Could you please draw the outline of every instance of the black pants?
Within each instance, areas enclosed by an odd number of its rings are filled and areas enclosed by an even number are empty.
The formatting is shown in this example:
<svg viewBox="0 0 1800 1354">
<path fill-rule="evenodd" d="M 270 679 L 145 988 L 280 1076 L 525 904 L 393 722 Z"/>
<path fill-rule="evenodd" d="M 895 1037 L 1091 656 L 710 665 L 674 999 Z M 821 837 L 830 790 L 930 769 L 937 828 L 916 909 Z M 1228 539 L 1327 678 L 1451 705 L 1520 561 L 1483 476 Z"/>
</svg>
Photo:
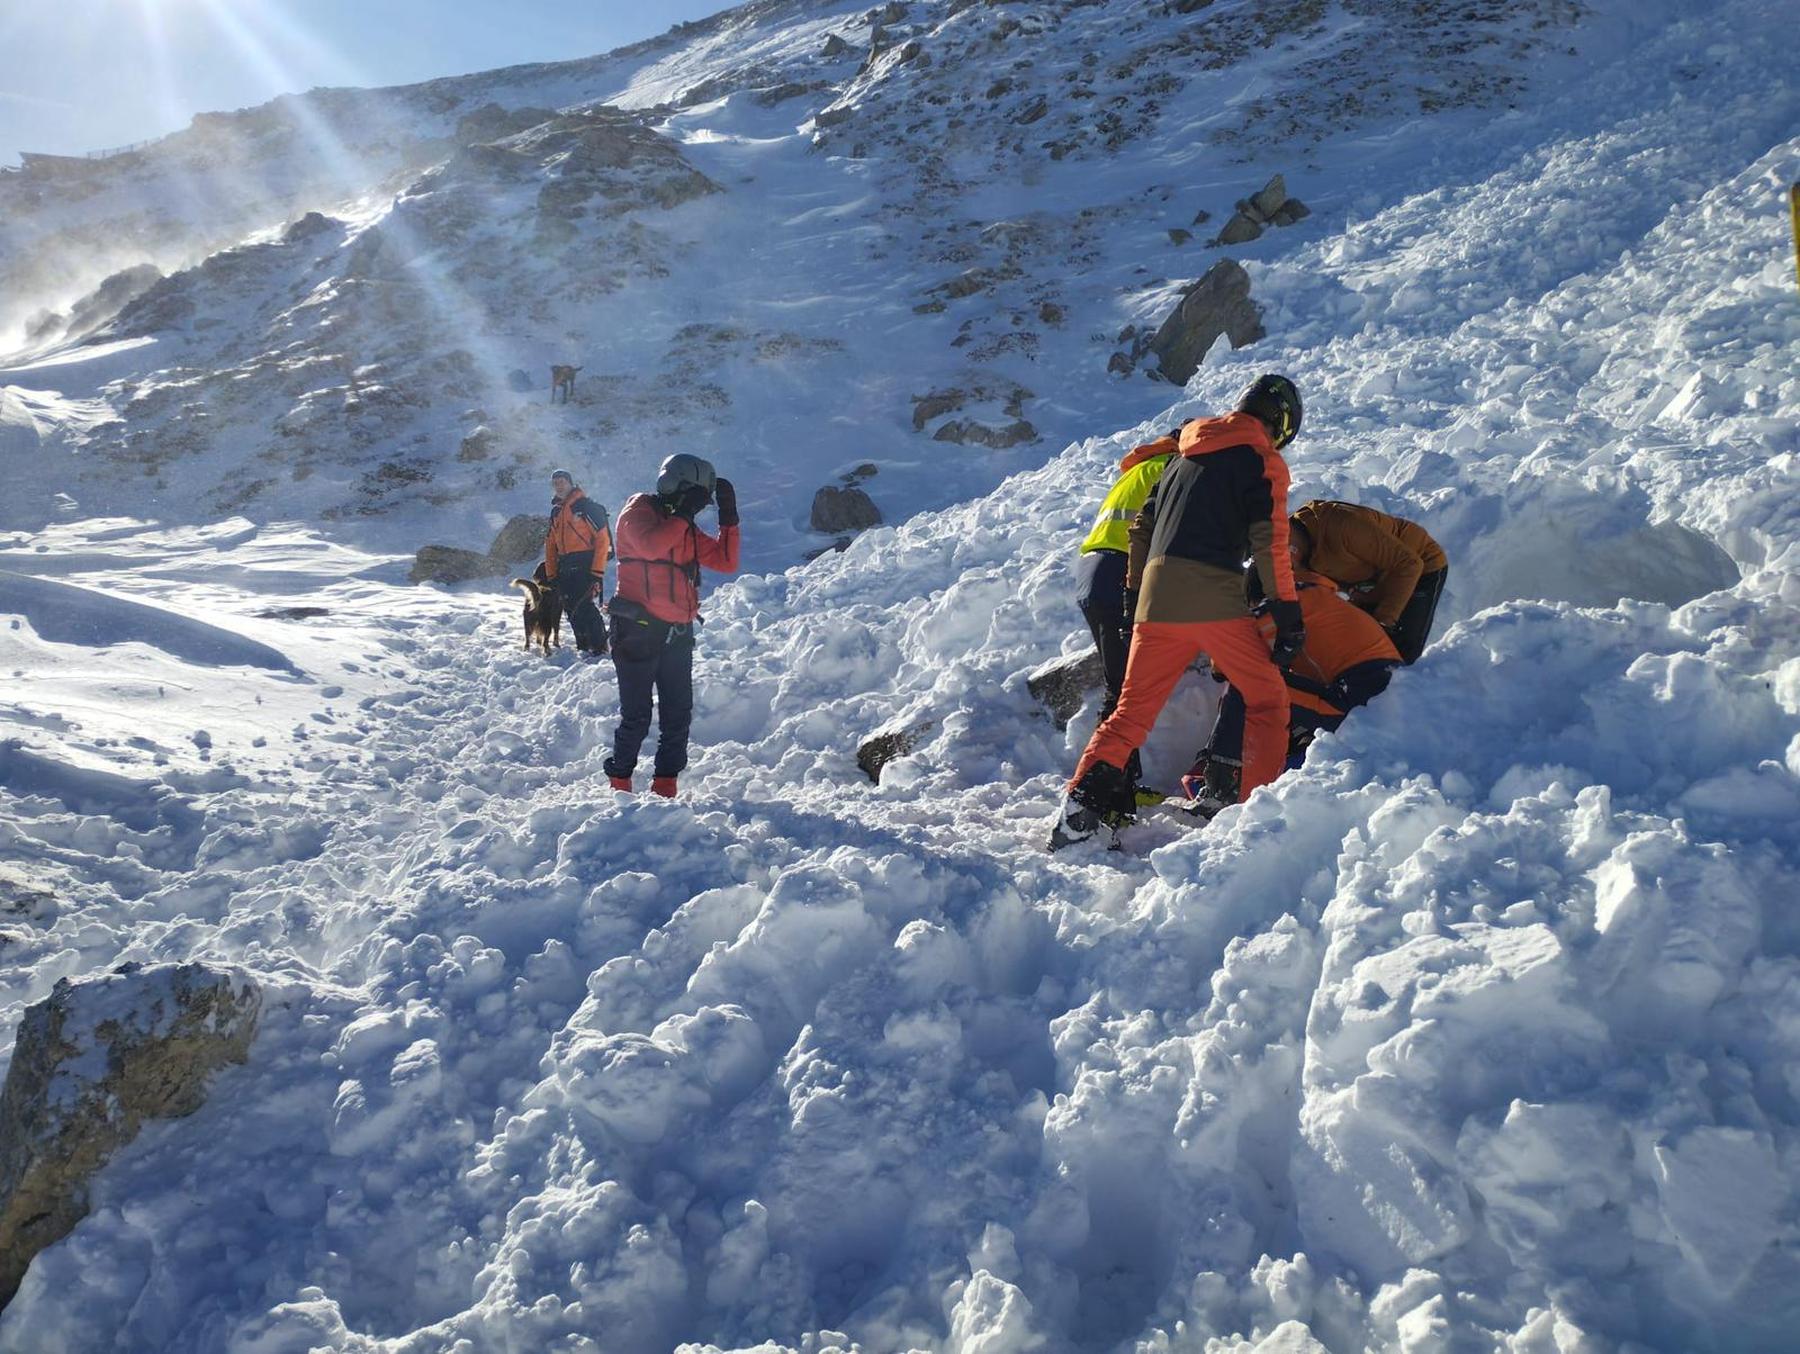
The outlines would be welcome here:
<svg viewBox="0 0 1800 1354">
<path fill-rule="evenodd" d="M 642 745 L 649 731 L 654 707 L 660 735 L 654 760 L 654 776 L 676 777 L 686 768 L 693 709 L 693 673 L 694 635 L 691 625 L 673 625 L 656 619 L 614 615 L 611 620 L 611 649 L 620 691 L 621 721 L 615 734 L 613 755 L 603 763 L 608 776 L 630 777 L 635 770 Z"/>
<path fill-rule="evenodd" d="M 1132 619 L 1124 613 L 1123 596 L 1128 560 L 1124 553 L 1111 550 L 1095 550 L 1082 554 L 1077 565 L 1077 604 L 1095 640 L 1103 668 L 1105 693 L 1101 710 L 1101 721 L 1111 715 L 1119 700 L 1129 653 Z"/>
<path fill-rule="evenodd" d="M 1366 703 L 1388 687 L 1394 667 L 1392 660 L 1369 660 L 1346 669 L 1326 689 L 1324 699 L 1340 710 L 1335 716 L 1324 714 L 1297 703 L 1290 704 L 1290 746 L 1297 732 L 1304 732 L 1307 739 L 1316 731 L 1332 731 L 1340 727 L 1347 712 Z M 1241 765 L 1246 708 L 1242 697 L 1235 687 L 1229 687 L 1221 701 L 1209 743 L 1196 760 L 1197 766 L 1213 755 Z"/>
<path fill-rule="evenodd" d="M 1391 635 L 1404 663 L 1410 665 L 1416 662 L 1429 638 L 1436 608 L 1447 578 L 1447 568 L 1423 574 L 1393 627 Z"/>
<path fill-rule="evenodd" d="M 607 627 L 594 596 L 594 578 L 586 569 L 558 573 L 556 584 L 578 649 L 585 652 L 604 653 L 608 650 Z"/>
</svg>

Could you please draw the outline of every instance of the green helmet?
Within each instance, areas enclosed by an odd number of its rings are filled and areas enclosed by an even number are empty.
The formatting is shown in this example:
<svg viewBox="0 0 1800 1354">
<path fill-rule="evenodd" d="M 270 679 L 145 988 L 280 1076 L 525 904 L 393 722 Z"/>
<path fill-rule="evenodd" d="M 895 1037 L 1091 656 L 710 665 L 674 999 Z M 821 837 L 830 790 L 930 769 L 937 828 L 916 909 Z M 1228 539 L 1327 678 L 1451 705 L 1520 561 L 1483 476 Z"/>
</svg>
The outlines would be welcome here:
<svg viewBox="0 0 1800 1354">
<path fill-rule="evenodd" d="M 702 487 L 710 497 L 716 485 L 716 474 L 711 462 L 689 453 L 677 453 L 667 458 L 660 467 L 656 488 L 659 497 L 671 497 L 692 486 Z"/>
<path fill-rule="evenodd" d="M 1302 419 L 1302 404 L 1299 392 L 1291 380 L 1279 374 L 1263 374 L 1244 391 L 1237 406 L 1238 410 L 1260 417 L 1270 427 L 1275 447 L 1284 448 L 1299 431 Z"/>
</svg>

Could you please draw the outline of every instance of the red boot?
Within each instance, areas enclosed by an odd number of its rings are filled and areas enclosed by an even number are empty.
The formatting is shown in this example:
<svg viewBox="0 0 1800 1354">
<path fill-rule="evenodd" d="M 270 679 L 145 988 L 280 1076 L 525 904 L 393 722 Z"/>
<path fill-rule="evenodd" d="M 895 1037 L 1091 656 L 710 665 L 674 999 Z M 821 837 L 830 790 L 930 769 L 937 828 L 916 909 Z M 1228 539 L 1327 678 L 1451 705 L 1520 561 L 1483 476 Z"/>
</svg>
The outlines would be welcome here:
<svg viewBox="0 0 1800 1354">
<path fill-rule="evenodd" d="M 608 776 L 609 782 L 612 789 L 628 793 L 634 791 L 631 777 L 615 776 Z"/>
<path fill-rule="evenodd" d="M 677 778 L 673 776 L 657 776 L 653 778 L 651 789 L 653 793 L 659 796 L 673 799 L 677 793 Z"/>
</svg>

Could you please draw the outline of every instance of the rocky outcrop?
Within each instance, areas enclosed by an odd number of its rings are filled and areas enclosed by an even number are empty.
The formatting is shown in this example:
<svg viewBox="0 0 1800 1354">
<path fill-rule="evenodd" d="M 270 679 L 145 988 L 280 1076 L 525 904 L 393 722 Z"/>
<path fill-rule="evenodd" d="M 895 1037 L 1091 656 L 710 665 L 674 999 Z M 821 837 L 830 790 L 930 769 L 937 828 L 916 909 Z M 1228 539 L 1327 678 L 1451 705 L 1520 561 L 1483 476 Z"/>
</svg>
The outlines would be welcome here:
<svg viewBox="0 0 1800 1354">
<path fill-rule="evenodd" d="M 1310 215 L 1310 210 L 1301 200 L 1287 196 L 1284 177 L 1276 173 L 1260 191 L 1236 203 L 1236 211 L 1213 242 L 1219 245 L 1230 246 L 1259 238 L 1267 227 L 1289 225 Z"/>
<path fill-rule="evenodd" d="M 891 762 L 907 755 L 933 734 L 939 727 L 937 720 L 926 718 L 887 728 L 865 739 L 858 749 L 857 764 L 873 782 L 879 783 L 882 769 Z"/>
<path fill-rule="evenodd" d="M 934 435 L 933 440 L 965 445 L 978 445 L 993 449 L 1004 449 L 1035 440 L 1039 431 L 1028 421 L 1020 419 L 997 428 L 969 421 L 951 420 L 940 426 Z"/>
<path fill-rule="evenodd" d="M 854 52 L 855 48 L 838 34 L 828 34 L 820 54 L 822 59 L 831 60 L 846 56 Z"/>
<path fill-rule="evenodd" d="M 827 485 L 820 488 L 815 495 L 811 508 L 810 523 L 812 530 L 832 534 L 858 531 L 880 524 L 883 520 L 880 511 L 865 491 L 855 486 L 840 487 Z"/>
<path fill-rule="evenodd" d="M 508 572 L 508 566 L 489 555 L 449 546 L 427 545 L 418 550 L 409 574 L 409 581 L 416 583 L 431 582 L 453 584 L 482 578 L 497 577 Z"/>
<path fill-rule="evenodd" d="M 1063 729 L 1078 711 L 1089 693 L 1101 689 L 1104 684 L 1104 670 L 1097 648 L 1091 648 L 1083 653 L 1062 657 L 1041 665 L 1027 676 L 1027 690 L 1045 707 L 1058 729 Z"/>
<path fill-rule="evenodd" d="M 1221 260 L 1190 287 L 1147 345 L 1147 351 L 1159 357 L 1161 379 L 1184 385 L 1222 334 L 1235 350 L 1265 337 L 1259 309 L 1250 298 L 1250 278 L 1242 266 L 1231 260 Z"/>
<path fill-rule="evenodd" d="M 59 981 L 48 998 L 25 1010 L 0 1098 L 0 1307 L 12 1298 L 34 1256 L 69 1233 L 87 1212 L 90 1179 L 117 1151 L 135 1138 L 145 1120 L 186 1116 L 203 1105 L 212 1073 L 225 1065 L 245 1062 L 261 1008 L 261 992 L 244 972 L 193 964 L 144 966 L 128 963 L 101 977 Z"/>
<path fill-rule="evenodd" d="M 547 514 L 521 514 L 511 517 L 496 536 L 488 551 L 489 557 L 498 564 L 510 565 L 543 557 L 548 531 L 549 520 Z"/>
</svg>

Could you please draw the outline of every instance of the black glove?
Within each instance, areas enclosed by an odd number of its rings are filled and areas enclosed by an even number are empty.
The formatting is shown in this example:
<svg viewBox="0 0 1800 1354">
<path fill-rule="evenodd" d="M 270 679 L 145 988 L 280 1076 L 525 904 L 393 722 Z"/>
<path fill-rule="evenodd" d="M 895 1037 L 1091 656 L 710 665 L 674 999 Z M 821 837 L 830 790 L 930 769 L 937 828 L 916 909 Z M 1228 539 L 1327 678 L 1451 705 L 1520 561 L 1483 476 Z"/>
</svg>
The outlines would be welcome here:
<svg viewBox="0 0 1800 1354">
<path fill-rule="evenodd" d="M 1123 625 L 1127 630 L 1133 626 L 1139 598 L 1138 589 L 1126 588 L 1122 590 Z"/>
<path fill-rule="evenodd" d="M 727 479 L 720 477 L 715 481 L 715 499 L 718 515 L 718 522 L 721 527 L 735 527 L 740 523 L 734 485 Z"/>
<path fill-rule="evenodd" d="M 1304 645 L 1305 633 L 1299 601 L 1290 601 L 1276 598 L 1267 602 L 1268 611 L 1275 624 L 1276 630 L 1271 656 L 1277 666 L 1284 668 L 1291 664 Z"/>
<path fill-rule="evenodd" d="M 696 484 L 689 486 L 680 492 L 675 501 L 674 514 L 691 521 L 707 506 L 712 496 L 704 486 Z"/>
</svg>

